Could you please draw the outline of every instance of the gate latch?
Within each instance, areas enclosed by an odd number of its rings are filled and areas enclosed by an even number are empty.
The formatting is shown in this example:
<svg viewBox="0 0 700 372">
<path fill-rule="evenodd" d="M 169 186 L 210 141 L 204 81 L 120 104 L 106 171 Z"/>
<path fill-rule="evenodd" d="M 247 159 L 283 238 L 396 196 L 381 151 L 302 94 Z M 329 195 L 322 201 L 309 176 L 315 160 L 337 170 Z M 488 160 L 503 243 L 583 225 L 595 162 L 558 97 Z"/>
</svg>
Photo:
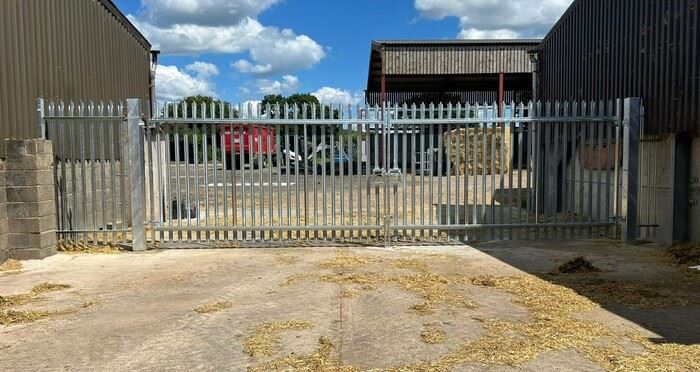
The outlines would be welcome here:
<svg viewBox="0 0 700 372">
<path fill-rule="evenodd" d="M 403 185 L 403 175 L 399 169 L 394 169 L 387 171 L 383 169 L 377 169 L 373 174 L 369 176 L 369 184 L 375 187 L 383 186 L 388 185 L 392 186 Z"/>
</svg>

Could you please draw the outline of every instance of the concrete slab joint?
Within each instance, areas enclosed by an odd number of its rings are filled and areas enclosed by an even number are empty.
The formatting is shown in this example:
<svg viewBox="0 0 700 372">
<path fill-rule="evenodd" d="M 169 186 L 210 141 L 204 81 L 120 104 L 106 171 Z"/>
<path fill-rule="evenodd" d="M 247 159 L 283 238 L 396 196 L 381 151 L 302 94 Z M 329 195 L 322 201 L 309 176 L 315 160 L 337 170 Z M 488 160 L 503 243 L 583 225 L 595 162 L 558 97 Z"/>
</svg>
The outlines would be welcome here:
<svg viewBox="0 0 700 372">
<path fill-rule="evenodd" d="M 53 153 L 51 141 L 42 139 L 5 139 L 6 159 L 3 181 L 3 195 L 0 199 L 3 203 L 0 212 L 0 216 L 6 216 L 6 228 L 7 232 L 4 245 L 10 249 L 6 254 L 17 259 L 40 259 L 55 254 L 57 242 L 56 233 L 55 198 L 53 170 Z M 0 233 L 3 228 L 0 224 Z"/>
</svg>

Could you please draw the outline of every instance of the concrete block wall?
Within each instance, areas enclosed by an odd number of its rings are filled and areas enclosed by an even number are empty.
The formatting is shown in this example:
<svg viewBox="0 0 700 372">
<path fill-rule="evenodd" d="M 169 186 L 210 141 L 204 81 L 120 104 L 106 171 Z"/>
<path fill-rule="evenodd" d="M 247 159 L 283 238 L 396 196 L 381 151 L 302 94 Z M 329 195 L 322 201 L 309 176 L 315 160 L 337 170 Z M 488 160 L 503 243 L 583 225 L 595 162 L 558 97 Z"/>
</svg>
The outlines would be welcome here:
<svg viewBox="0 0 700 372">
<path fill-rule="evenodd" d="M 5 178 L 5 166 L 4 162 L 0 159 L 0 263 L 4 262 L 8 258 L 9 254 L 8 237 L 8 229 L 6 207 Z"/>
<path fill-rule="evenodd" d="M 13 257 L 19 259 L 40 259 L 55 254 L 57 245 L 56 232 L 55 197 L 53 170 L 53 154 L 51 141 L 40 139 L 8 139 L 5 141 L 6 155 L 5 172 L 7 221 L 9 230 L 8 243 Z"/>
</svg>

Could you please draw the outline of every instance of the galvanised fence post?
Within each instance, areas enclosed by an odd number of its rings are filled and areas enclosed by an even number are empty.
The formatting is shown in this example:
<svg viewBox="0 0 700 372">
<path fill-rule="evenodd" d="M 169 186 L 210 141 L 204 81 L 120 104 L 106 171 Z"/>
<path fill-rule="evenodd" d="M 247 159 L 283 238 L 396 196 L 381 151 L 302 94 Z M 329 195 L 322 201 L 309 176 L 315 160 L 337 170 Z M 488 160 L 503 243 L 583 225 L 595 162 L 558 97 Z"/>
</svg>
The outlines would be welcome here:
<svg viewBox="0 0 700 372">
<path fill-rule="evenodd" d="M 145 218 L 144 211 L 146 207 L 145 192 L 145 173 L 144 142 L 142 124 L 142 109 L 140 99 L 127 99 L 127 126 L 128 144 L 129 182 L 131 190 L 131 215 L 132 227 L 133 251 L 146 251 L 147 247 L 146 240 L 146 235 L 144 225 Z"/>
</svg>

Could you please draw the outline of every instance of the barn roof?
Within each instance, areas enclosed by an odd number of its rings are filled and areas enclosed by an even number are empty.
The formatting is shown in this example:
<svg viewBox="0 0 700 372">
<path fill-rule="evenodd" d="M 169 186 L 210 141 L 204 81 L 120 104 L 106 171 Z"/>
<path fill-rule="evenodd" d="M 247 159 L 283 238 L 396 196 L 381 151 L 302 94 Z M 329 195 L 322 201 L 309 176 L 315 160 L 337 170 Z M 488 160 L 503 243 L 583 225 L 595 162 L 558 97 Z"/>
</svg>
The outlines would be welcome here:
<svg viewBox="0 0 700 372">
<path fill-rule="evenodd" d="M 508 74 L 531 74 L 531 65 L 528 53 L 541 42 L 537 39 L 519 39 L 515 40 L 389 40 L 373 41 L 371 47 L 367 88 L 368 92 L 380 90 L 381 75 L 387 76 L 387 84 L 393 83 L 391 90 L 400 89 L 401 76 L 410 79 L 424 78 L 432 76 L 441 78 L 473 76 L 503 73 Z"/>
</svg>

